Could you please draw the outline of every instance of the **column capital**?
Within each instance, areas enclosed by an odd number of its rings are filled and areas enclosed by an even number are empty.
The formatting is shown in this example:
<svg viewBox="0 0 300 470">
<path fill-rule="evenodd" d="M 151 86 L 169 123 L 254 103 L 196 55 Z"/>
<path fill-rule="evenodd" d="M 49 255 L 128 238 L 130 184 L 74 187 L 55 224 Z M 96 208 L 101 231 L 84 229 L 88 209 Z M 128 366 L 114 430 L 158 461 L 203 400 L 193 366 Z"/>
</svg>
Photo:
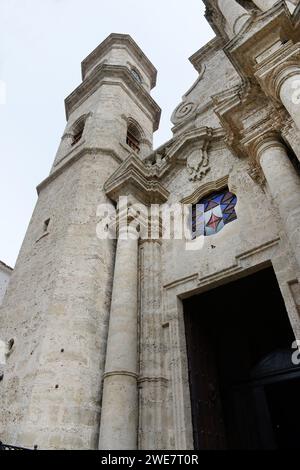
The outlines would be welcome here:
<svg viewBox="0 0 300 470">
<path fill-rule="evenodd" d="M 149 207 L 141 203 L 133 196 L 130 194 L 119 201 L 117 208 L 116 233 L 120 239 L 137 239 L 143 236 L 148 233 L 149 215 Z"/>
<path fill-rule="evenodd" d="M 139 224 L 135 225 L 127 225 L 121 226 L 123 225 L 118 226 L 118 239 L 121 240 L 138 240 L 140 237 L 140 229 Z"/>
<path fill-rule="evenodd" d="M 284 82 L 289 78 L 300 74 L 300 43 L 293 44 L 290 40 L 288 43 L 283 45 L 274 53 L 271 56 L 267 55 L 265 59 L 256 68 L 255 75 L 265 93 L 270 96 L 278 102 L 281 102 L 280 93 L 281 88 Z"/>
<path fill-rule="evenodd" d="M 281 148 L 285 149 L 285 145 L 280 141 L 279 135 L 274 132 L 270 132 L 270 133 L 262 136 L 255 141 L 254 146 L 254 150 L 256 154 L 256 159 L 259 164 L 261 156 L 267 149 L 272 148 Z"/>
<path fill-rule="evenodd" d="M 267 149 L 272 148 L 281 148 L 285 149 L 285 147 L 281 140 L 280 135 L 275 131 L 271 130 L 251 137 L 243 140 L 242 142 L 250 157 L 250 158 L 254 164 L 260 166 L 260 160 L 261 156 Z"/>
<path fill-rule="evenodd" d="M 270 91 L 272 95 L 276 100 L 280 101 L 280 91 L 283 84 L 287 79 L 296 76 L 300 75 L 300 62 L 295 61 L 291 61 L 285 64 L 281 64 L 274 69 L 269 86 Z"/>
</svg>

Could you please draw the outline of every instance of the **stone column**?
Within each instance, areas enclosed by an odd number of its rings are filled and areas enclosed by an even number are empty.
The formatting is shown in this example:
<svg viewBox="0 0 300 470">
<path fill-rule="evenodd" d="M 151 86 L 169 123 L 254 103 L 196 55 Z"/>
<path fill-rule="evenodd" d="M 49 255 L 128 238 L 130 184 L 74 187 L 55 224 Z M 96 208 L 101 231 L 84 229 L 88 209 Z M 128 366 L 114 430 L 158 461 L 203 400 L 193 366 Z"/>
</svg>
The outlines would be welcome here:
<svg viewBox="0 0 300 470">
<path fill-rule="evenodd" d="M 140 322 L 140 365 L 139 394 L 140 402 L 139 425 L 139 449 L 146 450 L 159 450 L 167 448 L 167 442 L 166 421 L 167 423 L 166 401 L 167 387 L 168 383 L 164 373 L 164 349 L 161 302 L 162 293 L 161 270 L 161 244 L 160 240 L 149 239 L 143 241 L 140 250 L 140 265 L 141 269 L 140 290 L 140 309 L 141 313 Z"/>
<path fill-rule="evenodd" d="M 300 130 L 300 66 L 295 65 L 291 65 L 280 72 L 276 78 L 276 85 L 277 93 L 280 97 L 282 103 L 287 110 L 294 121 L 298 129 Z"/>
<path fill-rule="evenodd" d="M 219 8 L 227 23 L 232 34 L 232 36 L 238 33 L 241 29 L 244 24 L 251 16 L 247 10 L 245 9 L 238 3 L 234 0 L 218 0 L 218 4 Z"/>
<path fill-rule="evenodd" d="M 286 148 L 278 139 L 275 135 L 270 135 L 257 144 L 256 150 L 259 161 L 270 189 L 271 194 L 278 208 L 283 224 L 291 245 L 294 251 L 300 267 L 300 179 L 288 157 Z"/>
<path fill-rule="evenodd" d="M 268 10 L 272 8 L 278 1 L 279 0 L 253 0 L 253 3 L 263 12 Z M 285 0 L 288 8 L 291 13 L 294 11 L 295 7 L 295 6 L 291 1 L 287 0 Z"/>
<path fill-rule="evenodd" d="M 137 329 L 138 325 L 137 312 L 137 291 L 138 285 L 137 281 L 138 269 L 138 232 L 133 228 L 129 228 L 128 238 L 126 228 L 120 232 L 117 247 L 111 308 L 109 326 L 103 392 L 100 430 L 99 449 L 104 450 L 137 450 L 138 406 L 137 375 L 138 362 L 137 353 L 138 348 L 137 339 Z"/>
</svg>

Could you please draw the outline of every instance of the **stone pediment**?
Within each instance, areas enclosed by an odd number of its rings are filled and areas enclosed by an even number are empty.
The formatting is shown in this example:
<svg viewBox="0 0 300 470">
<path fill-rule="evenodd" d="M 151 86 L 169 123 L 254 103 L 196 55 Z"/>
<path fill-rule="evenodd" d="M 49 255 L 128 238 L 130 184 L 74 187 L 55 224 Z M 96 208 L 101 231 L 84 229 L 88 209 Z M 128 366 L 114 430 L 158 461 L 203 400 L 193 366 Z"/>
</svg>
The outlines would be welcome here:
<svg viewBox="0 0 300 470">
<path fill-rule="evenodd" d="M 208 151 L 211 143 L 219 141 L 223 141 L 226 134 L 222 128 L 201 127 L 201 128 L 191 130 L 183 133 L 169 142 L 167 147 L 159 149 L 152 154 L 146 161 L 152 162 L 152 171 L 156 171 L 158 177 L 163 180 L 173 172 L 177 172 L 182 167 L 187 166 L 188 173 L 190 173 L 190 180 L 195 181 L 201 179 L 206 174 L 209 169 L 209 158 Z M 195 153 L 198 154 L 198 162 Z"/>
<path fill-rule="evenodd" d="M 113 200 L 117 200 L 120 195 L 127 195 L 131 192 L 135 193 L 138 199 L 142 200 L 147 203 L 162 203 L 168 200 L 169 194 L 163 184 L 164 178 L 174 171 L 178 171 L 178 167 L 182 167 L 186 166 L 190 181 L 194 181 L 201 180 L 206 173 L 210 170 L 209 161 L 208 149 L 211 142 L 223 140 L 226 133 L 220 128 L 214 129 L 205 127 L 186 132 L 170 142 L 168 146 L 164 150 L 163 157 L 157 150 L 143 162 L 136 153 L 132 152 L 129 156 L 118 168 L 105 184 L 105 190 L 108 196 Z"/>
<path fill-rule="evenodd" d="M 119 197 L 132 194 L 140 201 L 146 204 L 161 204 L 167 201 L 170 193 L 166 190 L 160 182 L 156 170 L 147 166 L 133 151 L 124 162 L 119 167 L 111 177 L 106 181 L 104 188 L 107 195 L 114 201 L 118 201 Z"/>
</svg>

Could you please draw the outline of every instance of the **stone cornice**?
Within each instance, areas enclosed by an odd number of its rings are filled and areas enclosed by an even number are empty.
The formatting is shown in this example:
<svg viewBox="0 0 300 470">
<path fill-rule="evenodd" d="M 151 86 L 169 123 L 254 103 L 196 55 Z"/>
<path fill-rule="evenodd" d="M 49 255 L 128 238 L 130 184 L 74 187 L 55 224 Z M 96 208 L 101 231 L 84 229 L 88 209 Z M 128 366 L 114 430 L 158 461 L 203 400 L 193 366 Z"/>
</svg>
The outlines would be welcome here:
<svg viewBox="0 0 300 470">
<path fill-rule="evenodd" d="M 258 166 L 261 154 L 266 148 L 273 147 L 278 147 L 278 145 L 283 145 L 281 142 L 280 134 L 274 130 L 267 126 L 263 129 L 264 128 L 257 129 L 245 137 L 242 142 L 245 147 L 248 151 L 251 161 Z"/>
<path fill-rule="evenodd" d="M 82 79 L 84 80 L 87 72 L 94 67 L 99 60 L 113 47 L 118 46 L 124 48 L 129 48 L 129 49 L 135 57 L 140 65 L 147 73 L 151 79 L 151 88 L 155 87 L 156 83 L 157 75 L 157 70 L 130 35 L 122 34 L 112 33 L 83 60 L 81 65 L 82 69 Z"/>
<path fill-rule="evenodd" d="M 215 181 L 208 182 L 200 186 L 190 195 L 181 200 L 182 205 L 183 204 L 195 204 L 201 199 L 211 192 L 218 191 L 222 189 L 228 185 L 228 175 L 225 176 Z"/>
<path fill-rule="evenodd" d="M 245 109 L 245 105 L 248 99 L 249 100 L 251 92 L 251 85 L 246 81 L 240 85 L 236 85 L 229 89 L 212 96 L 212 99 L 214 103 L 214 110 L 223 126 L 225 135 L 225 141 L 238 156 L 243 156 L 239 143 L 240 139 L 240 135 L 242 130 L 241 113 Z"/>
<path fill-rule="evenodd" d="M 65 100 L 66 116 L 68 121 L 70 115 L 79 105 L 96 91 L 103 84 L 108 83 L 112 85 L 115 84 L 121 86 L 125 84 L 135 97 L 137 97 L 151 115 L 153 120 L 154 131 L 158 129 L 161 113 L 161 109 L 148 92 L 135 80 L 127 67 L 114 65 L 100 64 L 93 71 Z"/>
<path fill-rule="evenodd" d="M 216 104 L 215 111 L 227 132 L 227 143 L 235 153 L 241 157 L 245 157 L 249 155 L 249 148 L 245 145 L 249 138 L 259 135 L 264 134 L 268 131 L 279 133 L 283 126 L 287 118 L 287 113 L 285 109 L 280 106 L 274 106 L 274 103 L 269 100 L 256 84 L 249 81 L 244 83 L 239 87 L 233 87 L 232 89 L 213 97 Z"/>
<path fill-rule="evenodd" d="M 240 105 L 243 99 L 247 94 L 250 88 L 249 83 L 245 82 L 234 86 L 233 87 L 220 92 L 214 95 L 212 95 L 212 99 L 214 104 L 214 109 L 219 117 L 224 115 L 236 107 Z"/>
<path fill-rule="evenodd" d="M 216 128 L 203 127 L 184 132 L 172 141 L 166 150 L 164 156 L 156 167 L 154 167 L 160 179 L 163 178 L 178 165 L 185 165 L 187 156 L 189 151 L 193 146 L 208 147 L 211 142 L 218 141 L 224 141 L 226 134 L 222 128 Z"/>
<path fill-rule="evenodd" d="M 232 51 L 241 46 L 247 43 L 252 39 L 254 35 L 257 36 L 257 34 L 262 36 L 269 32 L 270 30 L 274 30 L 279 21 L 282 23 L 283 17 L 287 23 L 285 25 L 291 24 L 290 14 L 284 0 L 280 2 L 276 2 L 273 7 L 264 12 L 257 12 L 257 14 L 252 17 L 252 22 L 248 24 L 247 30 L 242 31 L 229 41 L 225 46 L 228 51 Z"/>
<path fill-rule="evenodd" d="M 240 75 L 245 78 L 252 76 L 256 62 L 256 58 L 262 50 L 260 44 L 272 46 L 276 41 L 276 37 L 278 37 L 278 41 L 282 40 L 282 37 L 287 38 L 293 37 L 297 34 L 294 25 L 293 20 L 284 1 L 278 3 L 271 9 L 263 13 L 253 16 L 252 21 L 247 24 L 245 29 L 228 42 L 224 48 L 224 52 Z"/>
<path fill-rule="evenodd" d="M 263 152 L 269 148 L 277 148 L 280 146 L 285 147 L 281 140 L 281 137 L 279 133 L 269 128 L 264 129 L 266 130 L 258 130 L 249 135 L 244 139 L 243 144 L 248 153 L 249 157 L 250 157 L 248 173 L 253 180 L 263 188 L 266 181 L 265 176 L 260 164 L 260 159 Z"/>
<path fill-rule="evenodd" d="M 224 41 L 228 40 L 228 38 L 227 34 L 225 30 L 225 20 L 222 15 L 215 2 L 211 0 L 202 0 L 206 7 L 205 16 L 205 17 L 215 33 L 217 37 L 223 38 Z"/>
<path fill-rule="evenodd" d="M 255 75 L 260 83 L 265 92 L 273 97 L 280 102 L 279 92 L 283 81 L 289 77 L 299 73 L 300 65 L 300 43 L 294 44 L 290 41 L 289 41 L 280 47 L 280 49 L 275 52 L 261 64 L 257 65 L 256 68 Z"/>
<path fill-rule="evenodd" d="M 8 265 L 0 260 L 0 270 L 3 270 L 9 274 L 11 274 L 13 270 L 13 268 Z"/>
<path fill-rule="evenodd" d="M 151 171 L 140 159 L 133 151 L 132 154 L 127 158 L 107 181 L 104 187 L 106 193 L 108 197 L 117 202 L 120 196 L 131 194 L 138 200 L 145 204 L 160 204 L 166 202 L 169 196 L 169 193 L 158 180 L 157 176 L 153 175 Z"/>
<path fill-rule="evenodd" d="M 216 36 L 205 45 L 202 47 L 189 58 L 189 60 L 197 71 L 200 73 L 202 72 L 203 61 L 207 61 L 208 58 L 222 48 L 225 44 L 225 42 L 223 38 Z"/>
<path fill-rule="evenodd" d="M 202 127 L 200 128 L 194 129 L 186 132 L 178 136 L 178 137 L 172 144 L 169 148 L 166 155 L 166 159 L 170 161 L 176 157 L 181 151 L 184 146 L 185 150 L 187 146 L 201 140 L 208 141 L 219 139 L 224 137 L 224 131 L 220 128 L 215 129 L 207 127 Z"/>
</svg>

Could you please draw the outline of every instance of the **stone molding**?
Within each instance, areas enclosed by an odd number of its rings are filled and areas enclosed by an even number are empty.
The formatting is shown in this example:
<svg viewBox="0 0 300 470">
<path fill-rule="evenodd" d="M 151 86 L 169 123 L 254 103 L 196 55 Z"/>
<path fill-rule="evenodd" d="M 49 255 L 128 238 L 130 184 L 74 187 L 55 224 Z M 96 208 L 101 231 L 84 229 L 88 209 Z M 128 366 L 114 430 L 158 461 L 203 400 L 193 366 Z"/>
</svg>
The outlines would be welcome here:
<svg viewBox="0 0 300 470">
<path fill-rule="evenodd" d="M 0 259 L 0 270 L 2 270 L 10 274 L 12 273 L 14 269 L 2 261 Z"/>
<path fill-rule="evenodd" d="M 255 163 L 259 165 L 260 159 L 262 152 L 268 148 L 276 147 L 280 146 L 285 148 L 284 144 L 281 142 L 281 138 L 279 133 L 274 130 L 267 128 L 265 131 L 261 130 L 251 135 L 250 135 L 243 139 L 243 144 L 249 155 L 251 160 Z"/>
<path fill-rule="evenodd" d="M 269 132 L 271 133 L 262 136 L 255 141 L 254 146 L 254 151 L 256 155 L 257 160 L 260 161 L 261 156 L 264 151 L 270 148 L 276 148 L 281 147 L 285 149 L 286 148 L 283 143 L 279 140 L 279 136 L 275 133 Z"/>
<path fill-rule="evenodd" d="M 189 145 L 203 141 L 211 142 L 215 140 L 220 140 L 224 138 L 225 132 L 220 128 L 201 127 L 201 128 L 194 129 L 186 132 L 178 136 L 172 143 L 168 149 L 166 153 L 166 160 L 170 161 L 176 158 L 184 147 L 185 154 Z"/>
<path fill-rule="evenodd" d="M 138 374 L 133 372 L 120 370 L 121 371 L 110 371 L 103 374 L 103 380 L 110 377 L 117 376 L 122 376 L 131 377 L 137 380 L 138 378 Z"/>
<path fill-rule="evenodd" d="M 288 43 L 284 45 L 276 52 L 272 54 L 271 58 L 266 60 L 263 64 L 256 67 L 255 75 L 260 83 L 263 90 L 270 96 L 281 103 L 279 94 L 283 82 L 288 78 L 300 73 L 300 43 L 293 44 L 290 40 Z"/>
<path fill-rule="evenodd" d="M 181 202 L 183 204 L 196 204 L 197 202 L 208 194 L 212 192 L 221 190 L 228 185 L 228 182 L 229 176 L 227 175 L 215 181 L 208 182 L 200 186 L 190 195 L 182 199 Z"/>
<path fill-rule="evenodd" d="M 160 376 L 156 376 L 148 377 L 145 376 L 138 378 L 138 384 L 141 384 L 145 382 L 162 383 L 166 385 L 164 386 L 168 386 L 169 380 L 165 377 Z"/>
<path fill-rule="evenodd" d="M 206 127 L 202 127 L 184 133 L 169 142 L 163 157 L 155 153 L 147 158 L 144 163 L 133 151 L 127 158 L 107 181 L 105 185 L 105 191 L 110 198 L 116 201 L 120 195 L 123 195 L 131 189 L 138 199 L 143 201 L 147 204 L 154 203 L 163 203 L 167 201 L 169 194 L 160 181 L 178 164 L 185 165 L 190 152 L 195 149 L 202 149 L 206 150 L 211 142 L 224 140 L 225 132 L 220 128 L 214 129 Z M 156 159 L 153 165 L 153 157 L 156 154 Z M 207 165 L 206 170 L 210 168 Z"/>
<path fill-rule="evenodd" d="M 156 176 L 152 175 L 150 170 L 139 158 L 133 151 L 129 156 L 120 166 L 112 176 L 106 181 L 104 188 L 107 194 L 112 200 L 117 201 L 119 197 L 130 193 L 136 197 L 140 201 L 146 204 L 157 203 L 162 203 L 166 202 L 169 196 L 169 193 L 158 180 Z"/>
<path fill-rule="evenodd" d="M 130 35 L 124 34 L 112 33 L 83 60 L 81 65 L 82 71 L 82 79 L 84 80 L 88 70 L 92 69 L 95 64 L 111 49 L 117 46 L 129 49 L 136 59 L 141 66 L 151 78 L 151 88 L 155 87 L 156 83 L 157 75 L 157 70 Z"/>
<path fill-rule="evenodd" d="M 110 155 L 119 165 L 122 161 L 113 149 L 92 147 L 88 148 L 86 147 L 82 148 L 83 142 L 81 146 L 81 144 L 77 147 L 73 149 L 64 157 L 57 163 L 57 168 L 46 178 L 38 185 L 36 189 L 38 194 L 47 186 L 58 176 L 63 173 L 66 169 L 72 165 L 81 158 L 87 155 L 97 155 L 104 153 Z M 61 164 L 63 160 L 67 160 L 62 164 Z"/>
<path fill-rule="evenodd" d="M 216 34 L 217 37 L 220 37 L 224 39 L 222 40 L 228 40 L 228 36 L 226 32 L 226 30 L 225 23 L 226 25 L 225 19 L 221 13 L 217 5 L 216 1 L 207 0 L 203 0 L 204 3 L 206 7 L 205 13 L 205 17 L 208 22 Z"/>
<path fill-rule="evenodd" d="M 182 102 L 177 106 L 173 112 L 171 117 L 171 121 L 175 126 L 174 131 L 178 124 L 184 125 L 188 121 L 196 114 L 198 108 L 197 104 L 190 100 L 189 101 L 189 96 L 191 92 L 195 89 L 198 84 L 202 79 L 205 73 L 206 69 L 206 64 L 201 64 L 197 68 L 199 75 L 196 80 L 190 88 L 185 94 L 182 98 Z"/>
<path fill-rule="evenodd" d="M 283 27 L 283 29 L 291 32 L 293 28 L 293 24 L 290 13 L 284 1 L 274 3 L 274 7 L 264 12 L 253 11 L 252 15 L 249 21 L 245 23 L 241 31 L 236 35 L 225 45 L 224 50 L 237 70 L 251 70 L 254 62 L 250 63 L 252 51 L 257 48 L 258 41 L 264 38 L 265 43 L 269 33 L 273 35 L 278 31 L 278 27 Z M 257 43 L 254 42 L 256 38 Z"/>
<path fill-rule="evenodd" d="M 116 65 L 99 64 L 83 82 L 65 99 L 66 118 L 68 120 L 71 113 L 84 101 L 96 91 L 100 87 L 104 84 L 115 85 L 121 86 L 125 84 L 128 89 L 132 92 L 134 96 L 138 96 L 141 102 L 150 114 L 153 120 L 153 129 L 154 131 L 158 129 L 161 114 L 161 110 L 160 108 L 151 96 L 133 77 L 129 70 L 126 66 Z"/>
<path fill-rule="evenodd" d="M 205 65 L 205 61 L 219 50 L 225 45 L 224 39 L 220 37 L 216 36 L 210 41 L 202 47 L 189 58 L 189 60 L 192 64 L 198 73 L 201 75 L 203 70 L 203 65 Z M 187 95 L 190 91 L 190 90 L 186 93 Z"/>
<path fill-rule="evenodd" d="M 245 30 L 253 19 L 253 17 L 247 12 L 245 12 L 237 18 L 236 19 L 233 25 L 233 33 L 236 35 Z M 241 21 L 242 19 L 242 26 L 238 26 Z M 245 21 L 244 19 L 245 17 Z"/>
</svg>

